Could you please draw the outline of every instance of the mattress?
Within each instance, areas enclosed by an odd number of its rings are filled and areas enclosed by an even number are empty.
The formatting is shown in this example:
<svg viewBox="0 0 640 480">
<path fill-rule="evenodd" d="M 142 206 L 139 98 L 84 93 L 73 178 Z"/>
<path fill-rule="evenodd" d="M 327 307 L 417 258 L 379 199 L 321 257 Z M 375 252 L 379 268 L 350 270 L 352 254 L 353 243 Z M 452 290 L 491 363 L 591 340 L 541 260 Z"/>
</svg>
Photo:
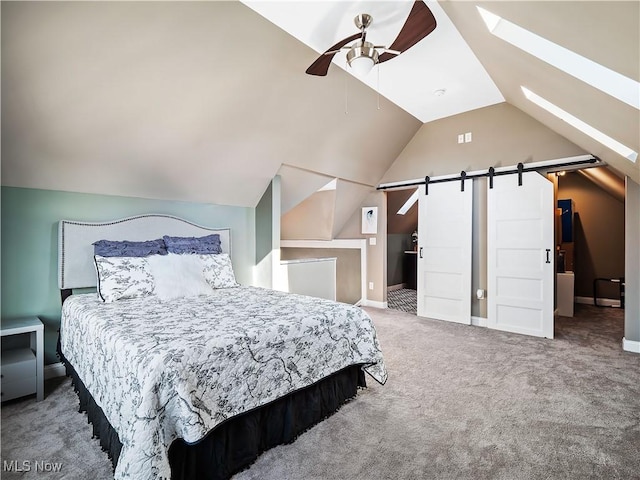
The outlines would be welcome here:
<svg viewBox="0 0 640 480">
<path fill-rule="evenodd" d="M 326 300 L 251 287 L 216 289 L 211 295 L 167 300 L 152 296 L 102 303 L 95 294 L 73 295 L 63 305 L 60 336 L 60 348 L 120 438 L 122 448 L 115 472 L 115 479 L 170 478 L 168 450 L 174 439 L 181 438 L 187 443 L 197 442 L 226 420 L 261 406 L 306 387 L 348 366 L 362 364 L 365 371 L 378 382 L 385 383 L 387 375 L 374 326 L 366 312 L 357 307 Z"/>
</svg>

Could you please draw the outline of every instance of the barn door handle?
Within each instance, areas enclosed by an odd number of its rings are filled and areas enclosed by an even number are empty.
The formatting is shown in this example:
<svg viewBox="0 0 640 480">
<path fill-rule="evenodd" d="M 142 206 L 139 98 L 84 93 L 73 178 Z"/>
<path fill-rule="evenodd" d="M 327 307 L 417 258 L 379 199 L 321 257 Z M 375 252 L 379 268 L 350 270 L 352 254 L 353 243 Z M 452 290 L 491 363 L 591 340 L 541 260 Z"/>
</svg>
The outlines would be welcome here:
<svg viewBox="0 0 640 480">
<path fill-rule="evenodd" d="M 550 254 L 551 250 L 550 249 L 546 249 L 546 262 L 547 264 L 551 263 L 550 258 Z"/>
<path fill-rule="evenodd" d="M 423 247 L 420 247 L 419 250 L 419 258 L 423 258 L 423 253 L 422 255 L 423 249 Z"/>
</svg>

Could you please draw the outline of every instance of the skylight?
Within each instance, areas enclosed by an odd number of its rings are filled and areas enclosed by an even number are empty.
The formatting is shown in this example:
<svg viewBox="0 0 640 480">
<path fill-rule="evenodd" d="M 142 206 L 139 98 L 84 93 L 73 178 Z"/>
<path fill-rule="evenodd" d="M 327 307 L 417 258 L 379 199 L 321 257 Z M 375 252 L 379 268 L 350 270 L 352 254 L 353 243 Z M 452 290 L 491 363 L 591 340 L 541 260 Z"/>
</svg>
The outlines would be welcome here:
<svg viewBox="0 0 640 480">
<path fill-rule="evenodd" d="M 397 214 L 401 215 L 405 215 L 408 211 L 415 203 L 418 199 L 419 193 L 417 188 L 414 193 L 410 196 L 403 206 L 398 210 Z"/>
<path fill-rule="evenodd" d="M 632 162 L 636 162 L 638 153 L 629 148 L 588 124 L 584 122 L 552 103 L 529 90 L 523 86 L 521 86 L 522 91 L 527 99 L 589 136 Z"/>
<path fill-rule="evenodd" d="M 635 108 L 640 110 L 640 83 L 550 41 L 482 8 L 477 7 L 487 27 L 492 34 L 547 63 Z"/>
<path fill-rule="evenodd" d="M 327 191 L 336 190 L 337 186 L 337 178 L 335 178 L 319 189 L 316 191 L 320 192 L 323 191 Z"/>
</svg>

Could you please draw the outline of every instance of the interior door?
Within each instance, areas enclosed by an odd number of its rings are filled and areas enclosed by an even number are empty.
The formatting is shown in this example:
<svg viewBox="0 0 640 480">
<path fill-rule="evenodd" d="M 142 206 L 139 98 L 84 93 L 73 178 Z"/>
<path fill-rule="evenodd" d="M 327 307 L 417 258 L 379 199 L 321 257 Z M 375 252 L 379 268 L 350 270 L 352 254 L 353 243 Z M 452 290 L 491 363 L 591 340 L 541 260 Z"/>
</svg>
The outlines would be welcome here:
<svg viewBox="0 0 640 480">
<path fill-rule="evenodd" d="M 418 301 L 417 312 L 420 316 L 467 324 L 471 324 L 471 290 L 473 181 L 465 180 L 463 192 L 460 181 L 453 181 L 428 185 L 428 195 L 421 191 L 419 199 L 417 293 Z"/>
<path fill-rule="evenodd" d="M 487 232 L 488 313 L 487 326 L 491 328 L 540 337 L 553 338 L 554 328 L 553 310 L 554 298 L 554 201 L 553 184 L 536 172 L 524 172 L 522 176 L 522 185 L 518 185 L 518 175 L 494 176 L 493 187 L 488 189 Z"/>
</svg>

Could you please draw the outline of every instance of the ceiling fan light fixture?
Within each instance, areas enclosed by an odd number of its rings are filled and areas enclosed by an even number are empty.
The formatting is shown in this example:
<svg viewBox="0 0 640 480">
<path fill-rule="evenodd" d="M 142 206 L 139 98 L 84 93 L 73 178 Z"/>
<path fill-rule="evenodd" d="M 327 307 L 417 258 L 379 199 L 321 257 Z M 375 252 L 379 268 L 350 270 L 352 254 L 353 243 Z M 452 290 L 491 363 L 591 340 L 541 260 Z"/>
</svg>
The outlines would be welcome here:
<svg viewBox="0 0 640 480">
<path fill-rule="evenodd" d="M 379 55 L 373 44 L 369 42 L 364 42 L 361 44 L 352 46 L 347 53 L 346 59 L 348 64 L 355 74 L 360 77 L 366 76 L 372 69 L 374 65 L 378 63 Z"/>
<path fill-rule="evenodd" d="M 423 0 L 415 0 L 402 28 L 393 42 L 389 47 L 379 46 L 380 54 L 375 50 L 374 46 L 366 41 L 367 29 L 372 23 L 373 19 L 371 15 L 363 13 L 354 18 L 354 23 L 359 32 L 337 42 L 323 53 L 307 68 L 306 73 L 310 75 L 321 76 L 326 76 L 330 65 L 336 54 L 344 49 L 349 49 L 347 59 L 352 68 L 360 75 L 365 75 L 378 63 L 383 63 L 396 57 L 413 46 L 433 31 L 437 25 L 434 15 Z M 348 46 L 352 41 L 360 39 L 356 45 Z M 362 63 L 362 65 L 356 67 L 356 63 Z"/>
</svg>

